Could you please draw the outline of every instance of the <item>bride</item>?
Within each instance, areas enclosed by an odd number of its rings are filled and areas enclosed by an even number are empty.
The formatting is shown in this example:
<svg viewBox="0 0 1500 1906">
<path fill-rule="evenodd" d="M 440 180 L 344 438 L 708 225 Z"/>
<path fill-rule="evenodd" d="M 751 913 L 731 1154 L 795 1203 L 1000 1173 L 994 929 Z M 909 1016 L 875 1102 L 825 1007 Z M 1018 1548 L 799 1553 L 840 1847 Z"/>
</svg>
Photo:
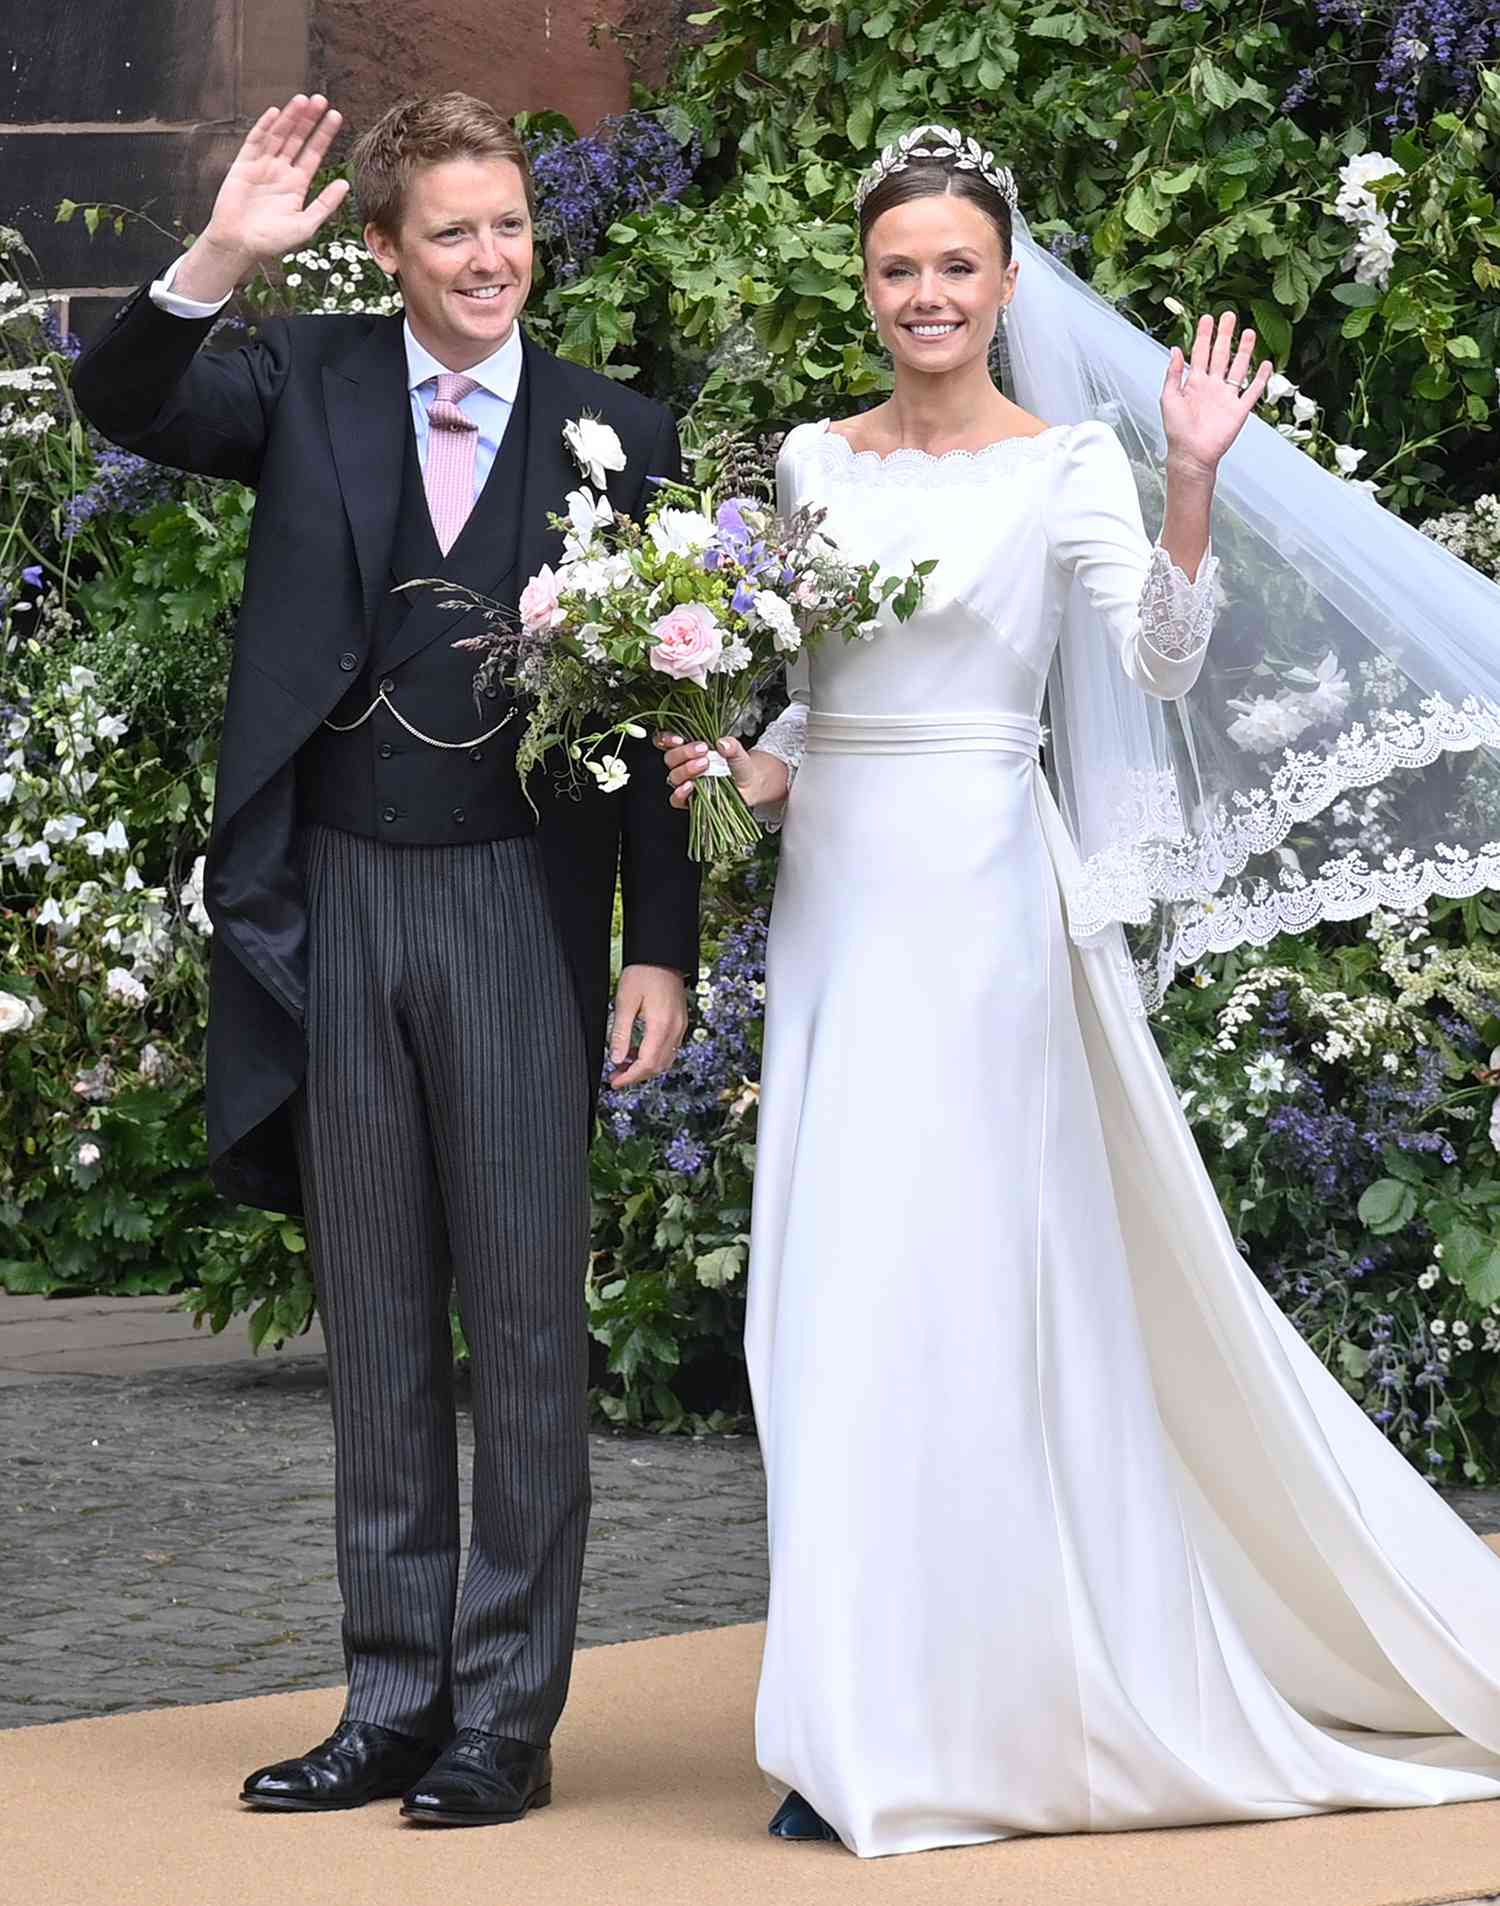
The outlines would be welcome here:
<svg viewBox="0 0 1500 1906">
<path fill-rule="evenodd" d="M 1167 959 L 1306 923 L 1324 887 L 1389 905 L 1396 874 L 1329 836 L 1321 859 L 1311 753 L 1295 791 L 1224 735 L 1230 707 L 1256 711 L 1238 664 L 1199 707 L 1191 778 L 1163 710 L 1192 711 L 1217 604 L 1250 605 L 1287 601 L 1286 549 L 1300 547 L 1306 616 L 1344 686 L 1399 647 L 1345 591 L 1327 539 L 1417 537 L 1250 417 L 1270 375 L 1231 315 L 1200 322 L 1189 355 L 1163 353 L 1031 244 L 1008 172 L 954 131 L 925 126 L 885 152 L 860 187 L 866 296 L 895 372 L 890 400 L 856 418 L 794 428 L 778 463 L 779 506 L 823 505 L 829 534 L 855 561 L 938 562 L 916 619 L 797 665 L 791 707 L 753 749 L 720 744 L 746 800 L 786 824 L 770 939 L 747 1348 L 768 1483 L 772 1584 L 756 1732 L 760 1764 L 785 1799 L 771 1830 L 880 1855 L 1029 1834 L 1178 1825 L 1500 1797 L 1500 1562 L 1409 1467 L 1284 1320 L 1239 1256 L 1149 1033 L 1119 923 L 1156 913 Z M 1429 544 L 1448 631 L 1473 614 L 1476 655 L 1497 594 Z M 1409 720 L 1439 720 L 1450 760 L 1486 739 L 1490 704 L 1428 699 Z M 1416 649 L 1431 570 L 1373 591 L 1402 612 L 1402 667 L 1428 690 Z M 708 752 L 662 736 L 675 803 L 689 801 Z M 1353 776 L 1380 725 L 1374 716 L 1316 756 Z M 1017 390 L 1041 415 L 1000 394 L 987 367 L 998 323 Z M 1166 488 L 1155 546 L 1142 523 L 1154 446 Z M 1250 848 L 1297 861 L 1282 882 L 1244 872 Z M 1254 840 L 1228 780 L 1259 773 Z"/>
</svg>

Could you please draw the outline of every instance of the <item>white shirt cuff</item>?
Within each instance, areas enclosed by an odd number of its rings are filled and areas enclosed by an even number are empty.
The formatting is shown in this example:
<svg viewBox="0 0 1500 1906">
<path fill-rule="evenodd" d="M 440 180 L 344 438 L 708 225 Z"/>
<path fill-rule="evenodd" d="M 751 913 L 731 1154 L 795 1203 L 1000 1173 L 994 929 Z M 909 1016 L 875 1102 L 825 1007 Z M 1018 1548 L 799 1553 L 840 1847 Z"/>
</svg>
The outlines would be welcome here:
<svg viewBox="0 0 1500 1906">
<path fill-rule="evenodd" d="M 204 319 L 216 316 L 229 301 L 230 294 L 216 302 L 208 303 L 193 300 L 173 291 L 172 286 L 182 261 L 180 256 L 162 276 L 151 284 L 149 294 L 152 303 L 169 314 L 186 319 Z"/>
</svg>

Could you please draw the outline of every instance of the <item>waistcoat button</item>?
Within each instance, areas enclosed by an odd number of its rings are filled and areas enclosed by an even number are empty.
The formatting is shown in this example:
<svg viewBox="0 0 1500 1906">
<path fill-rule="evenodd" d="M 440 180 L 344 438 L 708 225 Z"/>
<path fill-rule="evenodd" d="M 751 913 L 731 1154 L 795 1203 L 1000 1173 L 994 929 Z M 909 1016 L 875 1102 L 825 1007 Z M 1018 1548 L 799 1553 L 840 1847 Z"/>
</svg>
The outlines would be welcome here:
<svg viewBox="0 0 1500 1906">
<path fill-rule="evenodd" d="M 379 748 L 379 756 L 383 759 L 388 759 L 393 756 L 394 750 L 392 745 L 388 743 L 382 743 Z"/>
<path fill-rule="evenodd" d="M 471 751 L 470 759 L 477 764 L 483 760 L 483 749 L 476 748 Z"/>
<path fill-rule="evenodd" d="M 387 676 L 382 679 L 379 685 L 380 693 L 388 695 L 393 693 L 396 685 L 392 677 Z"/>
<path fill-rule="evenodd" d="M 382 819 L 388 823 L 394 822 L 397 818 L 397 809 L 393 805 L 388 805 L 382 809 Z"/>
<path fill-rule="evenodd" d="M 353 651 L 347 651 L 339 656 L 339 666 L 343 672 L 354 672 L 358 666 L 358 657 Z"/>
<path fill-rule="evenodd" d="M 456 825 L 462 825 L 465 821 L 465 812 L 463 808 L 459 807 L 452 810 L 451 818 Z"/>
</svg>

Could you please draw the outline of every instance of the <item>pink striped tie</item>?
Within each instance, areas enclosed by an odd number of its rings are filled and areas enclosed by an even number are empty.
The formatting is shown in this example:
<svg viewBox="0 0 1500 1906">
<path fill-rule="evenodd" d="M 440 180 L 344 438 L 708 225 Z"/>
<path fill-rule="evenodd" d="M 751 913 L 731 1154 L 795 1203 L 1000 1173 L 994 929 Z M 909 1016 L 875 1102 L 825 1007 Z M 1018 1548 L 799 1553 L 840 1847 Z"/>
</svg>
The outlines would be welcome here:
<svg viewBox="0 0 1500 1906">
<path fill-rule="evenodd" d="M 445 556 L 456 541 L 473 506 L 478 425 L 459 408 L 461 401 L 480 386 L 474 380 L 452 372 L 436 377 L 436 396 L 428 405 L 429 439 L 424 481 L 431 519 L 440 548 Z"/>
</svg>

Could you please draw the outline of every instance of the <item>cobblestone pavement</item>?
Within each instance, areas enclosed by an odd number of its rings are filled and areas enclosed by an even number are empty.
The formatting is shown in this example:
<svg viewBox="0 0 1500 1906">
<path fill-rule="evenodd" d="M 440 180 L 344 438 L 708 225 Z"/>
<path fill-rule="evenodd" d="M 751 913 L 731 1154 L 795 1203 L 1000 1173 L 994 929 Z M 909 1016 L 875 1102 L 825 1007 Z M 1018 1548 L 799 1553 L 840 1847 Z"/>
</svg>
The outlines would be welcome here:
<svg viewBox="0 0 1500 1906">
<path fill-rule="evenodd" d="M 172 1369 L 124 1378 L 59 1376 L 0 1393 L 0 1728 L 337 1683 L 342 1675 L 332 1525 L 332 1440 L 322 1359 L 278 1363 L 269 1359 L 205 1369 Z M 762 1618 L 766 1579 L 761 1470 L 754 1440 L 598 1436 L 593 1441 L 595 1504 L 579 1634 L 583 1644 L 614 1642 Z M 473 1441 L 466 1410 L 460 1424 L 465 1499 Z"/>
</svg>

